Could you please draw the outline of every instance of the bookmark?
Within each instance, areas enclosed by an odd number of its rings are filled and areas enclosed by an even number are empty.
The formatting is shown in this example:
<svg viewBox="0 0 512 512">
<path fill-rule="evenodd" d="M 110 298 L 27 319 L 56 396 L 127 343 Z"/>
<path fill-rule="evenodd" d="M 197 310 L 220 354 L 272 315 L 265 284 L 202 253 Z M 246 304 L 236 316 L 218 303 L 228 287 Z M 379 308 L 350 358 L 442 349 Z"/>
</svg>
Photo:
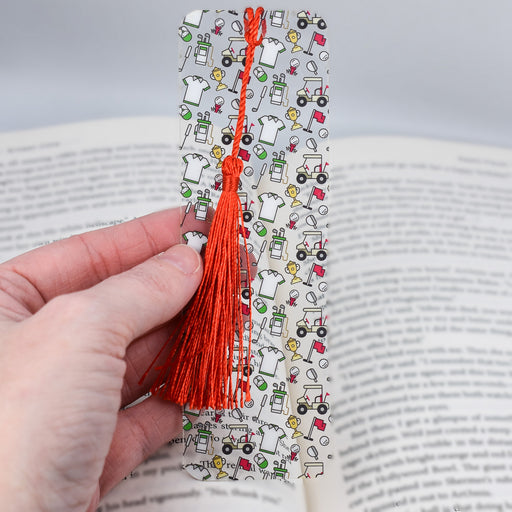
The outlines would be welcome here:
<svg viewBox="0 0 512 512">
<path fill-rule="evenodd" d="M 326 294 L 327 288 L 329 164 L 328 147 L 328 52 L 325 20 L 310 11 L 247 9 L 243 11 L 193 11 L 185 17 L 179 29 L 180 45 L 180 153 L 182 162 L 180 188 L 183 205 L 182 240 L 205 254 L 205 274 L 199 290 L 183 316 L 183 323 L 160 354 L 166 361 L 147 374 L 156 379 L 152 392 L 184 405 L 182 442 L 185 469 L 197 479 L 274 479 L 313 478 L 323 474 L 330 451 L 330 401 L 328 383 Z"/>
</svg>

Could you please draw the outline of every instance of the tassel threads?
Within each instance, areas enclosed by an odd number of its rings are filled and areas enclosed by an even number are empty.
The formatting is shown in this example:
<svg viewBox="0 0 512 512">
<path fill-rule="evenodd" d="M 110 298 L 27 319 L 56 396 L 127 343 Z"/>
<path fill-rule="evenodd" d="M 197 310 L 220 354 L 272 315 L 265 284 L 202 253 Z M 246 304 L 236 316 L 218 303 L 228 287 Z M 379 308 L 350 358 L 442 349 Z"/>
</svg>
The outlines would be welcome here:
<svg viewBox="0 0 512 512">
<path fill-rule="evenodd" d="M 243 225 L 242 206 L 237 192 L 244 162 L 237 158 L 243 129 L 246 103 L 246 91 L 256 46 L 261 45 L 266 29 L 265 21 L 262 17 L 263 8 L 259 7 L 255 13 L 252 8 L 245 9 L 245 38 L 247 42 L 246 61 L 242 82 L 238 117 L 231 156 L 225 158 L 222 165 L 223 187 L 210 230 L 205 254 L 204 273 L 200 286 L 185 313 L 180 327 L 171 336 L 141 379 L 143 381 L 165 348 L 171 344 L 171 350 L 162 366 L 155 368 L 159 373 L 151 389 L 152 393 L 182 405 L 186 403 L 193 409 L 211 408 L 220 409 L 243 406 L 244 401 L 250 400 L 249 369 L 251 354 L 251 332 L 249 328 L 247 349 L 244 355 L 243 336 L 244 322 L 241 306 L 241 251 L 238 233 L 244 233 Z M 249 257 L 246 240 L 243 235 L 246 261 L 249 266 Z M 261 22 L 262 35 L 257 38 Z M 249 325 L 253 324 L 249 313 Z M 235 349 L 238 361 L 235 365 Z M 247 374 L 247 383 L 242 379 Z M 235 348 L 236 338 L 239 345 Z M 232 377 L 236 371 L 236 380 Z"/>
<path fill-rule="evenodd" d="M 179 404 L 189 403 L 191 408 L 200 409 L 204 407 L 223 408 L 237 406 L 236 385 L 233 381 L 233 360 L 236 331 L 242 332 L 243 322 L 240 305 L 241 289 L 241 278 L 239 269 L 232 262 L 239 262 L 241 254 L 238 235 L 241 212 L 240 200 L 237 194 L 241 161 L 228 155 L 223 163 L 223 189 L 210 231 L 205 257 L 205 267 L 202 281 L 184 316 L 182 326 L 170 339 L 173 345 L 151 390 L 155 394 Z M 242 372 L 238 367 L 243 363 L 243 344 L 239 343 L 239 364 L 237 368 L 237 380 Z"/>
</svg>

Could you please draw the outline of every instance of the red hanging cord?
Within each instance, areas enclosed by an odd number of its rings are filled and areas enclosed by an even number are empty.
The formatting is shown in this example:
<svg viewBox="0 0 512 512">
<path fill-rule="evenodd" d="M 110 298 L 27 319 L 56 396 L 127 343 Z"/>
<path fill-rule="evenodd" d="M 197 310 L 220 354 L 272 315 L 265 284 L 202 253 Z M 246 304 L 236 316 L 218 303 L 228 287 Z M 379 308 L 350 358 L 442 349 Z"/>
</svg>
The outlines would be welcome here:
<svg viewBox="0 0 512 512">
<path fill-rule="evenodd" d="M 255 10 L 247 8 L 244 15 L 245 37 L 247 43 L 246 60 L 242 81 L 238 116 L 232 151 L 224 160 L 222 166 L 223 186 L 209 234 L 205 257 L 203 278 L 197 292 L 186 311 L 180 326 L 171 336 L 141 379 L 145 379 L 166 347 L 171 346 L 170 352 L 162 366 L 155 368 L 159 373 L 151 388 L 152 393 L 182 405 L 186 403 L 193 409 L 212 408 L 219 409 L 243 406 L 244 402 L 250 400 L 249 369 L 251 354 L 251 328 L 248 333 L 247 355 L 244 361 L 243 332 L 244 328 L 241 297 L 241 253 L 239 239 L 240 231 L 244 241 L 246 264 L 249 265 L 249 255 L 243 227 L 242 206 L 237 192 L 244 162 L 237 157 L 244 124 L 246 104 L 246 90 L 254 57 L 255 47 L 260 45 L 265 35 L 266 27 L 262 6 Z M 232 378 L 236 338 L 238 341 L 238 361 L 236 365 L 236 382 Z M 247 373 L 247 383 L 242 383 L 243 373 Z M 252 325 L 250 312 L 248 325 Z M 262 34 L 258 39 L 260 24 Z"/>
</svg>

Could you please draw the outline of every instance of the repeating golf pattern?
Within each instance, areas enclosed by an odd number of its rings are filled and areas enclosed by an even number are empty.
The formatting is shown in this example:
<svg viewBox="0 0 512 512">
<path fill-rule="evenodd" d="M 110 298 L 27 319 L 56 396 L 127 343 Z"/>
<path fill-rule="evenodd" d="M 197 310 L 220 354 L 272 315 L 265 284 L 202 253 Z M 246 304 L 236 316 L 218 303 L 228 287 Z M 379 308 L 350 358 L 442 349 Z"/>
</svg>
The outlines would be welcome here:
<svg viewBox="0 0 512 512">
<path fill-rule="evenodd" d="M 329 58 L 325 20 L 311 12 L 265 11 L 267 34 L 256 51 L 247 92 L 247 109 L 238 157 L 245 162 L 238 193 L 243 207 L 244 228 L 240 227 L 240 244 L 247 242 L 251 258 L 242 264 L 242 313 L 247 320 L 251 311 L 252 325 L 248 320 L 247 331 L 252 333 L 251 353 L 244 353 L 246 369 L 236 386 L 243 389 L 251 380 L 251 400 L 242 407 L 232 410 L 184 410 L 182 443 L 185 469 L 197 479 L 267 479 L 314 478 L 323 474 L 330 451 L 330 399 L 328 389 L 327 337 L 329 326 L 326 308 L 328 240 L 327 236 L 329 183 L 328 122 L 329 91 L 327 82 Z M 179 113 L 181 117 L 180 147 L 182 163 L 180 188 L 184 203 L 183 236 L 185 242 L 201 251 L 207 243 L 209 209 L 216 206 L 222 187 L 221 161 L 230 153 L 238 115 L 239 91 L 244 72 L 245 50 L 243 11 L 210 11 L 193 11 L 185 17 L 179 29 L 180 46 L 179 59 L 181 88 Z"/>
</svg>

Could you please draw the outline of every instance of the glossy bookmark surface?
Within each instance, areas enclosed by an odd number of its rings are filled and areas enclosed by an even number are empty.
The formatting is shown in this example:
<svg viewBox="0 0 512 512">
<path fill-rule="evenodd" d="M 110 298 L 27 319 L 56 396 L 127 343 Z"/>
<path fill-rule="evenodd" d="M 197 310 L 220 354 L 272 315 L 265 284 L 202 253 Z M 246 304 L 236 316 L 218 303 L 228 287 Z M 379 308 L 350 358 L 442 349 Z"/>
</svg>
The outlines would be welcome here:
<svg viewBox="0 0 512 512">
<path fill-rule="evenodd" d="M 240 227 L 240 245 L 247 244 L 250 260 L 242 262 L 242 296 L 240 306 L 245 319 L 244 340 L 251 331 L 251 353 L 243 352 L 245 371 L 236 381 L 236 388 L 250 386 L 250 400 L 239 408 L 197 411 L 184 406 L 182 444 L 185 469 L 197 479 L 275 479 L 314 478 L 323 474 L 330 454 L 331 414 L 328 376 L 327 339 L 330 326 L 326 311 L 327 294 L 329 166 L 328 135 L 329 102 L 327 21 L 313 11 L 270 11 L 265 11 L 266 33 L 261 45 L 256 48 L 247 90 L 247 104 L 240 147 L 237 156 L 243 160 L 243 171 L 238 193 L 243 209 L 243 223 Z M 179 29 L 180 135 L 181 166 L 179 186 L 183 207 L 182 240 L 201 252 L 208 242 L 208 228 L 223 187 L 222 160 L 230 153 L 236 128 L 247 45 L 244 35 L 244 11 L 193 11 L 183 19 Z"/>
</svg>

